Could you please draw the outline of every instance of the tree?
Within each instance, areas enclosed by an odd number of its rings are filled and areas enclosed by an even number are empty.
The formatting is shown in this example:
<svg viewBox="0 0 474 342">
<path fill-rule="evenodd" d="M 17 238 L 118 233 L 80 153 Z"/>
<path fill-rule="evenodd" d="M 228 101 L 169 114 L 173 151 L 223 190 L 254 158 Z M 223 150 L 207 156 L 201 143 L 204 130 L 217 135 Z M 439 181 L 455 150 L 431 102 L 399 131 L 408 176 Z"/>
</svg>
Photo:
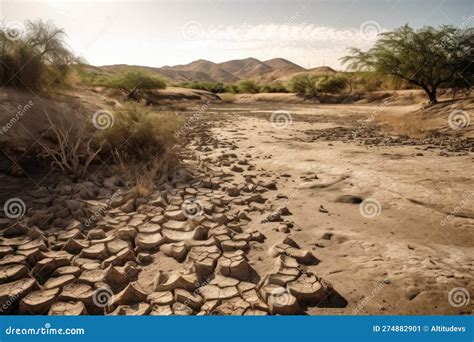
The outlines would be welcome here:
<svg viewBox="0 0 474 342">
<path fill-rule="evenodd" d="M 109 87 L 116 88 L 123 90 L 126 94 L 126 100 L 136 101 L 138 102 L 140 100 L 143 90 L 162 89 L 166 87 L 165 81 L 158 77 L 150 76 L 145 73 L 141 71 L 131 71 L 120 76 L 110 79 L 105 85 Z"/>
<path fill-rule="evenodd" d="M 317 88 L 320 92 L 327 93 L 338 93 L 344 90 L 348 83 L 348 79 L 342 76 L 327 76 L 318 80 L 317 85 L 316 83 Z"/>
<path fill-rule="evenodd" d="M 16 36 L 12 37 L 9 28 L 0 29 L 0 85 L 37 90 L 55 83 L 61 83 L 65 78 L 71 64 L 75 63 L 76 59 L 65 43 L 66 34 L 63 30 L 58 28 L 50 22 L 45 22 L 41 20 L 26 22 L 24 32 L 18 31 Z"/>
<path fill-rule="evenodd" d="M 425 91 L 431 104 L 437 103 L 437 93 L 439 88 L 449 88 L 461 78 L 465 79 L 472 84 L 473 74 L 473 68 L 472 64 L 474 48 L 474 29 L 458 29 L 451 26 L 442 26 L 437 29 L 430 27 L 423 27 L 417 31 L 406 25 L 390 32 L 382 33 L 372 48 L 365 52 L 355 48 L 351 49 L 350 55 L 342 58 L 343 63 L 349 63 L 349 69 L 372 71 L 383 74 L 395 76 L 419 87 Z"/>
<path fill-rule="evenodd" d="M 316 81 L 317 81 L 316 77 L 312 76 L 309 74 L 301 74 L 293 77 L 290 81 L 290 89 L 294 92 L 299 96 L 307 98 L 312 98 L 318 96 L 318 91 L 316 85 Z"/>
</svg>

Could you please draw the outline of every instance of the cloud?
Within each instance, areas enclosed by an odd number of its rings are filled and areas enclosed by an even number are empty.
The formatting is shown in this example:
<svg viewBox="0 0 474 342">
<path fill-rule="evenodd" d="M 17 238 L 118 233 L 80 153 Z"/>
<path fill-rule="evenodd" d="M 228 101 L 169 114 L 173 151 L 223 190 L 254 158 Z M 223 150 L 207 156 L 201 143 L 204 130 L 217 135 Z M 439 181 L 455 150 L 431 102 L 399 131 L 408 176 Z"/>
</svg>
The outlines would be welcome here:
<svg viewBox="0 0 474 342">
<path fill-rule="evenodd" d="M 263 58 L 283 57 L 296 59 L 300 64 L 316 66 L 323 62 L 335 67 L 340 67 L 339 58 L 345 55 L 349 47 L 355 47 L 366 49 L 372 46 L 378 33 L 384 30 L 375 22 L 364 22 L 360 28 L 340 28 L 320 26 L 314 24 L 300 23 L 276 24 L 270 23 L 255 25 L 224 25 L 204 27 L 196 22 L 189 22 L 183 28 L 183 34 L 189 45 L 195 48 L 202 48 L 232 51 L 248 51 L 248 55 Z"/>
</svg>

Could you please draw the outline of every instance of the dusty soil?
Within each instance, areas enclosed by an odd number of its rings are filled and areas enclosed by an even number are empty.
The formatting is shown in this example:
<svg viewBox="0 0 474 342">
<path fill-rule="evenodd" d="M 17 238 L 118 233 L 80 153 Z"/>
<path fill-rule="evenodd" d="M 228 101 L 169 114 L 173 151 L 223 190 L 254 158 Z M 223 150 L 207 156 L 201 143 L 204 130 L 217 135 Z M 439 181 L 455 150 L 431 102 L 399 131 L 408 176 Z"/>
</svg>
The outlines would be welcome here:
<svg viewBox="0 0 474 342">
<path fill-rule="evenodd" d="M 106 163 L 87 181 L 75 181 L 53 174 L 29 173 L 25 179 L 3 174 L 1 179 L 9 185 L 0 194 L 5 200 L 13 193 L 25 203 L 10 208 L 9 216 L 0 218 L 0 313 L 17 314 L 78 314 L 151 315 L 229 314 L 233 315 L 294 314 L 472 314 L 469 294 L 473 293 L 474 218 L 472 165 L 473 159 L 472 127 L 459 130 L 447 129 L 446 113 L 472 102 L 440 104 L 426 134 L 419 137 L 401 136 L 391 126 L 373 118 L 396 118 L 406 121 L 414 110 L 423 111 L 415 104 L 382 106 L 378 104 L 340 105 L 253 103 L 246 105 L 207 102 L 184 113 L 189 123 L 182 132 L 182 163 L 145 198 L 133 198 L 118 175 Z"/>
<path fill-rule="evenodd" d="M 360 126 L 376 111 L 381 111 L 381 116 L 394 116 L 413 112 L 413 106 L 387 106 L 382 109 L 375 105 L 321 105 L 277 106 L 273 104 L 257 108 L 231 105 L 227 108 L 214 107 L 215 113 L 209 114 L 209 122 L 215 122 L 212 131 L 217 139 L 235 143 L 234 153 L 249 154 L 257 169 L 278 183 L 278 194 L 287 196 L 285 203 L 293 214 L 291 218 L 295 225 L 291 234 L 302 247 L 312 251 L 321 262 L 310 268 L 318 275 L 332 283 L 336 290 L 349 302 L 346 308 L 323 309 L 313 308 L 307 311 L 311 314 L 343 313 L 374 314 L 429 314 L 468 313 L 472 311 L 472 305 L 454 308 L 448 303 L 448 292 L 455 287 L 464 287 L 472 294 L 474 289 L 473 274 L 474 230 L 473 157 L 473 138 L 440 135 L 422 139 L 401 138 L 395 135 L 389 136 L 378 125 Z M 361 214 L 362 204 L 352 203 L 350 196 L 375 200 L 379 205 L 373 218 Z M 287 110 L 291 117 L 284 113 L 281 122 L 272 125 L 271 114 L 278 110 Z"/>
</svg>

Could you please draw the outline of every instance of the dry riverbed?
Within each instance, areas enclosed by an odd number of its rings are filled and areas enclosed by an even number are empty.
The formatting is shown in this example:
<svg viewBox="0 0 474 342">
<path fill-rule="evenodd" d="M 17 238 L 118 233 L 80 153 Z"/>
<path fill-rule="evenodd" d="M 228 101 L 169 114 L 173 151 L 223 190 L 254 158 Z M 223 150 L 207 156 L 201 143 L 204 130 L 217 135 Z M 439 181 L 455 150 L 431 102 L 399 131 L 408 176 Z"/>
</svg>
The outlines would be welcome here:
<svg viewBox="0 0 474 342">
<path fill-rule="evenodd" d="M 193 314 L 221 315 L 314 314 L 472 314 L 472 306 L 465 294 L 473 293 L 474 248 L 473 165 L 472 140 L 466 137 L 432 136 L 425 139 L 413 139 L 385 133 L 376 122 L 365 124 L 374 112 L 397 115 L 414 108 L 367 105 L 302 105 L 249 104 L 213 104 L 193 114 L 194 118 L 182 133 L 190 138 L 182 153 L 182 164 L 145 199 L 130 196 L 120 179 L 109 170 L 97 171 L 88 182 L 74 182 L 65 178 L 50 179 L 48 185 L 14 192 L 25 202 L 25 212 L 1 219 L 0 258 L 0 304 L 3 313 L 42 314 L 188 315 Z M 19 178 L 3 175 L 4 182 L 19 185 Z M 2 196 L 6 199 L 14 190 L 13 185 Z"/>
</svg>

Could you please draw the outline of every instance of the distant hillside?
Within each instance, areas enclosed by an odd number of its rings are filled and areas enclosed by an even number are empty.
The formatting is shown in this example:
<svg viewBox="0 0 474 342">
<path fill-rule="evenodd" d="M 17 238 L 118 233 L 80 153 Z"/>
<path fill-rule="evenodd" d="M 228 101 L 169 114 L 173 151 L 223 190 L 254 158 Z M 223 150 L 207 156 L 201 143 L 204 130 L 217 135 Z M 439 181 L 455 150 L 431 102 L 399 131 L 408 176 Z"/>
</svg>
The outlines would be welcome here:
<svg viewBox="0 0 474 342">
<path fill-rule="evenodd" d="M 239 80 L 239 78 L 228 71 L 219 64 L 209 61 L 200 59 L 189 64 L 185 65 L 176 65 L 178 66 L 159 68 L 163 71 L 167 72 L 167 76 L 172 79 L 174 79 L 172 75 L 173 72 L 177 72 L 184 71 L 189 73 L 189 75 L 193 75 L 189 80 L 204 82 L 212 82 L 233 83 Z"/>
<path fill-rule="evenodd" d="M 288 73 L 283 75 L 277 79 L 277 81 L 284 82 L 288 81 L 288 80 L 297 75 L 302 74 L 310 74 L 316 76 L 324 76 L 331 75 L 337 73 L 337 71 L 327 66 L 320 66 L 322 67 L 318 67 L 309 69 L 304 69 L 300 71 L 293 73 Z"/>
<path fill-rule="evenodd" d="M 271 67 L 260 61 L 254 58 L 246 58 L 248 59 L 237 60 L 233 60 L 221 63 L 219 65 L 226 70 L 236 76 L 240 79 L 252 79 L 260 76 L 273 70 Z"/>
<path fill-rule="evenodd" d="M 275 81 L 285 81 L 297 74 L 307 72 L 314 74 L 328 74 L 337 73 L 334 69 L 325 66 L 310 69 L 306 69 L 292 62 L 282 58 L 276 58 L 264 61 L 253 58 L 245 58 L 247 59 L 233 60 L 220 63 L 216 63 L 201 59 L 184 65 L 166 66 L 158 68 L 152 67 L 128 65 L 108 65 L 99 67 L 89 66 L 85 67 L 86 72 L 96 74 L 102 74 L 106 76 L 113 76 L 131 70 L 141 70 L 155 76 L 159 76 L 165 79 L 170 83 L 176 83 L 188 81 L 207 82 L 211 83 L 216 82 L 227 84 L 235 83 L 241 80 L 254 80 L 259 82 L 268 83 Z"/>
</svg>

